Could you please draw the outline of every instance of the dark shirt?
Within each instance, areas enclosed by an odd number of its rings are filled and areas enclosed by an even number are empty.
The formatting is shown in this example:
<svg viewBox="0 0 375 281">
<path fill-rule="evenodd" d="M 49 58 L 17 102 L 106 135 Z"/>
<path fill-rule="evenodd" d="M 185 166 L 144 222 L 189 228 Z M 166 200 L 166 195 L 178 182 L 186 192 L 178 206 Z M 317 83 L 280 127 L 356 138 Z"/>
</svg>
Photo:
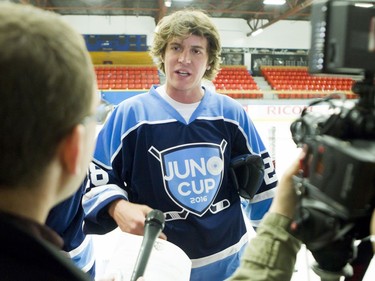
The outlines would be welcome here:
<svg viewBox="0 0 375 281">
<path fill-rule="evenodd" d="M 86 184 L 87 184 L 85 180 L 75 194 L 57 205 L 50 211 L 45 223 L 49 227 L 54 231 L 65 241 L 62 249 L 66 255 L 69 255 L 73 262 L 84 271 L 88 273 L 93 281 L 95 278 L 95 258 L 93 241 L 90 236 L 86 236 L 83 231 L 84 211 L 81 203 L 83 193 L 84 195 Z"/>
<path fill-rule="evenodd" d="M 34 221 L 21 217 L 6 213 L 0 212 L 0 279 L 3 281 L 28 281 L 35 280 L 61 281 L 65 280 L 74 281 L 89 281 L 89 277 L 74 265 L 70 258 L 62 254 L 60 250 L 63 245 L 63 241 L 53 230 Z"/>
</svg>

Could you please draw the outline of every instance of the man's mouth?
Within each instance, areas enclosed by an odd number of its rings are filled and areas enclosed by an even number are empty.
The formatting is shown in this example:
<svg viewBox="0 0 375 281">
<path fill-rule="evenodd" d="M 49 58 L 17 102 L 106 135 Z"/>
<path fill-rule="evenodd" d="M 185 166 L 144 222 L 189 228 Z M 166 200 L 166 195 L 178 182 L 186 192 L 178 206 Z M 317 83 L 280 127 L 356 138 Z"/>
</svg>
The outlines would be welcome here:
<svg viewBox="0 0 375 281">
<path fill-rule="evenodd" d="M 179 70 L 175 71 L 175 73 L 181 76 L 190 76 L 191 74 L 190 73 L 185 71 L 184 71 Z"/>
</svg>

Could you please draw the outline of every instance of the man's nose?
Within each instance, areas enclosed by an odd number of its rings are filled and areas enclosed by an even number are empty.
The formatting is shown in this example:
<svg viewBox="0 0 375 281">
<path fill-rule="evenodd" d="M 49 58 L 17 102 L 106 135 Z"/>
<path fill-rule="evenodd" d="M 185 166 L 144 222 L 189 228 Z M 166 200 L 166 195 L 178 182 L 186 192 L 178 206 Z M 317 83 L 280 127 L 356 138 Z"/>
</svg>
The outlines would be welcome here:
<svg viewBox="0 0 375 281">
<path fill-rule="evenodd" d="M 191 58 L 190 60 L 189 52 L 187 51 L 183 51 L 180 55 L 178 61 L 180 63 L 191 63 Z"/>
</svg>

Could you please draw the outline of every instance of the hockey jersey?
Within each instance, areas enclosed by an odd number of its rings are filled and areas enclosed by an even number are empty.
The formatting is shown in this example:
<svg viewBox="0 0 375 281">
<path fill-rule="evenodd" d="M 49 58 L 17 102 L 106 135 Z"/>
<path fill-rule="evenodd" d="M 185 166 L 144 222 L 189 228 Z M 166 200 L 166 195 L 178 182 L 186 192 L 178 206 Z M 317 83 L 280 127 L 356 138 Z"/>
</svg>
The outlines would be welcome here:
<svg viewBox="0 0 375 281">
<path fill-rule="evenodd" d="M 82 198 L 86 185 L 86 180 L 80 187 L 74 195 L 59 204 L 52 209 L 47 217 L 46 224 L 61 236 L 64 241 L 63 251 L 70 257 L 77 266 L 90 275 L 93 281 L 95 278 L 95 258 L 92 237 L 84 235 L 83 228 L 84 214 L 82 206 Z"/>
<path fill-rule="evenodd" d="M 116 224 L 106 211 L 106 205 L 119 198 L 146 205 L 164 212 L 166 219 L 164 231 L 170 241 L 185 251 L 192 261 L 191 280 L 223 280 L 230 276 L 239 265 L 241 254 L 248 240 L 248 235 L 241 204 L 241 199 L 233 185 L 228 170 L 231 159 L 242 154 L 256 154 L 262 156 L 266 169 L 263 183 L 254 198 L 248 202 L 246 208 L 250 220 L 255 227 L 269 208 L 277 181 L 272 161 L 254 125 L 246 112 L 238 102 L 226 96 L 205 89 L 205 95 L 188 122 L 165 100 L 158 94 L 154 87 L 149 92 L 127 99 L 117 106 L 98 135 L 93 161 L 90 165 L 88 189 L 83 199 L 83 204 L 86 213 L 85 230 L 90 233 L 105 233 L 115 228 Z"/>
</svg>

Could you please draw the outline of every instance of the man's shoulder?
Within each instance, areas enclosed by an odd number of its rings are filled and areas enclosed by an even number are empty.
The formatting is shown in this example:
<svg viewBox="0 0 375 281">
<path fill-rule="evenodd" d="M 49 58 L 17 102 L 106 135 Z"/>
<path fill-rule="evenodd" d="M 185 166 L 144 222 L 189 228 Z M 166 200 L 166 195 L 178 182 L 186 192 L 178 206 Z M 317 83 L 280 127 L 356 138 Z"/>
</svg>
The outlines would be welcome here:
<svg viewBox="0 0 375 281">
<path fill-rule="evenodd" d="M 4 227 L 0 233 L 0 264 L 1 280 L 61 280 L 80 281 L 89 280 L 88 276 L 76 267 L 71 260 L 62 254 L 57 247 L 52 244 L 33 235 L 31 229 L 30 232 L 25 231 L 13 224 L 7 224 L 6 228 Z"/>
</svg>

